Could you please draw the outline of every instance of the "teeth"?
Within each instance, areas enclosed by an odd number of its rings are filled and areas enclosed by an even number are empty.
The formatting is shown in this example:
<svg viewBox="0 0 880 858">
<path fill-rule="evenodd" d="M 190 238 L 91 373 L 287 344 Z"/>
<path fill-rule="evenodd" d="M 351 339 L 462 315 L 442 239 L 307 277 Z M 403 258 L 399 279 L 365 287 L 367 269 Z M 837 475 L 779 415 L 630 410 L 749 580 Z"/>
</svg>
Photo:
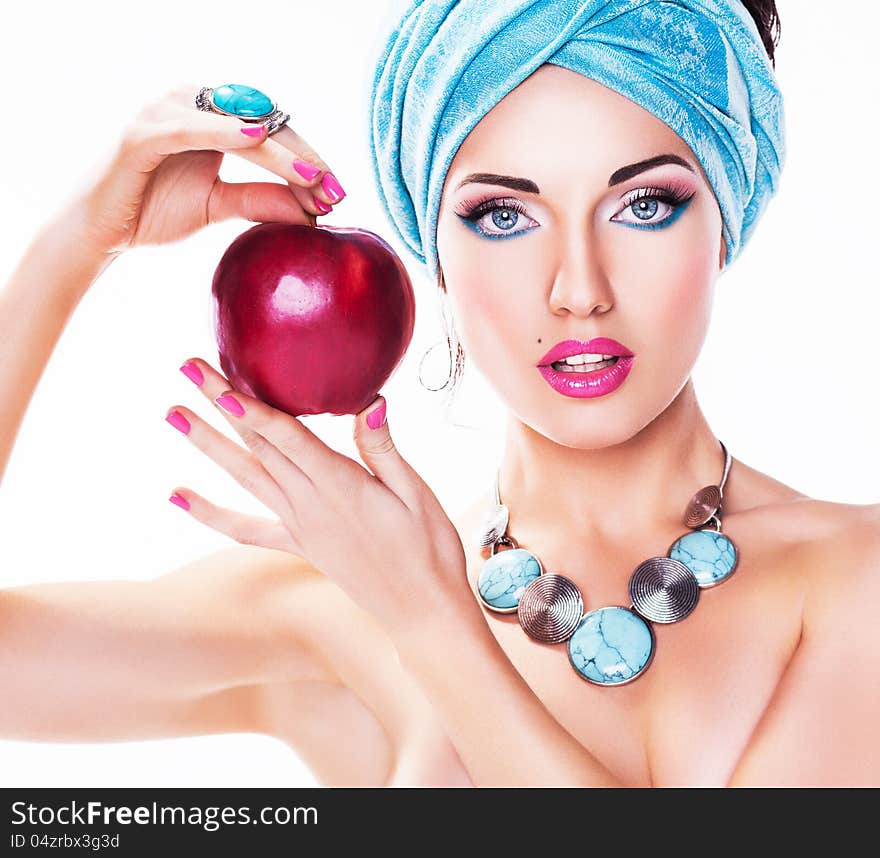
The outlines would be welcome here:
<svg viewBox="0 0 880 858">
<path fill-rule="evenodd" d="M 575 366 L 590 363 L 597 363 L 606 360 L 612 359 L 615 356 L 585 353 L 583 354 L 571 356 L 555 363 L 565 363 L 571 366 Z"/>
<path fill-rule="evenodd" d="M 576 365 L 570 365 L 564 361 L 558 362 L 554 362 L 551 366 L 558 371 L 570 373 L 588 373 L 595 372 L 615 364 L 616 358 L 612 356 L 606 360 L 586 362 Z"/>
</svg>

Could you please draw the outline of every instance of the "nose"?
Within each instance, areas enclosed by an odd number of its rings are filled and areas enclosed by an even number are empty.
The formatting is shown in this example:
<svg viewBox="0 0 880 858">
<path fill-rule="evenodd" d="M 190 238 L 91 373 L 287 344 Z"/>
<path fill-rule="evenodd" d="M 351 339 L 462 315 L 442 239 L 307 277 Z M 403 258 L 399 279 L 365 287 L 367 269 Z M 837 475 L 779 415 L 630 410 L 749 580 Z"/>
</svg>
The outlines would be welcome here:
<svg viewBox="0 0 880 858">
<path fill-rule="evenodd" d="M 603 266 L 597 255 L 584 239 L 568 241 L 560 266 L 557 270 L 549 297 L 550 308 L 555 313 L 566 311 L 578 317 L 587 317 L 595 312 L 602 314 L 609 311 L 613 305 L 613 291 Z"/>
</svg>

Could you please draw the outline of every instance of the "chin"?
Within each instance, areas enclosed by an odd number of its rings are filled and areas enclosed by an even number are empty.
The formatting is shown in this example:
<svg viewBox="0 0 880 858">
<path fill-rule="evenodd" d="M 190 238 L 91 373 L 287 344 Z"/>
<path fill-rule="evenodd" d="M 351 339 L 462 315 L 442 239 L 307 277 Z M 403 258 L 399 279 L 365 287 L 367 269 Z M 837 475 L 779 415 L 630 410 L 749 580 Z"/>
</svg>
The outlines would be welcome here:
<svg viewBox="0 0 880 858">
<path fill-rule="evenodd" d="M 678 394 L 672 389 L 661 391 L 655 388 L 645 391 L 634 385 L 628 388 L 625 384 L 608 396 L 583 399 L 569 398 L 547 388 L 547 396 L 542 393 L 529 403 L 523 403 L 521 408 L 512 408 L 517 417 L 531 428 L 559 445 L 575 449 L 591 450 L 607 448 L 627 442 L 663 413 Z M 678 390 L 688 381 L 686 376 Z"/>
<path fill-rule="evenodd" d="M 624 443 L 640 431 L 653 418 L 643 413 L 634 415 L 631 408 L 611 408 L 597 407 L 599 399 L 585 400 L 567 400 L 557 403 L 556 407 L 534 406 L 514 412 L 520 420 L 533 430 L 557 444 L 568 448 L 588 450 L 601 449 Z M 562 399 L 557 393 L 553 396 Z"/>
<path fill-rule="evenodd" d="M 612 447 L 625 442 L 635 435 L 639 430 L 617 422 L 613 425 L 598 426 L 591 420 L 578 421 L 582 425 L 572 425 L 572 420 L 558 427 L 545 425 L 540 425 L 533 427 L 542 434 L 559 445 L 574 449 L 589 450 L 594 450 Z"/>
</svg>

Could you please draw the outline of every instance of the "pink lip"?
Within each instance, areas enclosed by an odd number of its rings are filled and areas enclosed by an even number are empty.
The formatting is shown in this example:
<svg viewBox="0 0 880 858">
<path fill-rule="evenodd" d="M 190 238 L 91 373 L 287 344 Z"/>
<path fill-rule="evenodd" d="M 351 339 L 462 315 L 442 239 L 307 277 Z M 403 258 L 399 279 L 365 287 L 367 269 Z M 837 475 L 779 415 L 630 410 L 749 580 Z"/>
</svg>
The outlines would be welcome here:
<svg viewBox="0 0 880 858">
<path fill-rule="evenodd" d="M 540 359 L 538 366 L 548 366 L 555 361 L 561 360 L 571 356 L 583 353 L 615 355 L 621 357 L 633 357 L 633 352 L 614 339 L 603 337 L 597 337 L 588 341 L 570 340 L 559 342 Z"/>
<path fill-rule="evenodd" d="M 620 386 L 628 375 L 634 361 L 634 356 L 620 357 L 615 364 L 602 370 L 587 373 L 558 371 L 547 365 L 538 367 L 540 373 L 552 388 L 563 395 L 579 398 L 596 397 L 606 395 Z M 613 353 L 604 349 L 600 353 L 609 354 Z"/>
</svg>

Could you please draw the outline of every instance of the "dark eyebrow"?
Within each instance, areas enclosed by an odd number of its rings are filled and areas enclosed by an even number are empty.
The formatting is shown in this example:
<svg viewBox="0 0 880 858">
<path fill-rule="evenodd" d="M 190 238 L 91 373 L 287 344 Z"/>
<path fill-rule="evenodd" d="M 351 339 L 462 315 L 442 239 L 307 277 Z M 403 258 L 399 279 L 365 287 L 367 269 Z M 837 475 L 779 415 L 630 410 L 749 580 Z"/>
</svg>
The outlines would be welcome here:
<svg viewBox="0 0 880 858">
<path fill-rule="evenodd" d="M 672 153 L 666 153 L 621 168 L 614 172 L 609 179 L 608 188 L 619 184 L 641 173 L 660 165 L 669 163 L 679 165 L 692 172 L 696 172 L 692 166 L 684 159 Z M 471 183 L 500 185 L 515 190 L 529 193 L 540 194 L 537 184 L 529 179 L 488 173 L 474 173 L 466 176 L 456 187 L 456 191 L 465 185 Z"/>
<path fill-rule="evenodd" d="M 650 158 L 621 168 L 613 173 L 609 179 L 608 187 L 612 187 L 654 167 L 667 163 L 679 165 L 694 173 L 696 172 L 689 162 L 675 154 L 669 153 L 655 156 Z"/>
<path fill-rule="evenodd" d="M 541 194 L 538 186 L 532 181 L 528 179 L 487 173 L 474 173 L 468 175 L 459 183 L 455 189 L 456 191 L 465 185 L 470 183 L 491 184 L 504 186 L 515 190 L 537 194 Z"/>
</svg>

